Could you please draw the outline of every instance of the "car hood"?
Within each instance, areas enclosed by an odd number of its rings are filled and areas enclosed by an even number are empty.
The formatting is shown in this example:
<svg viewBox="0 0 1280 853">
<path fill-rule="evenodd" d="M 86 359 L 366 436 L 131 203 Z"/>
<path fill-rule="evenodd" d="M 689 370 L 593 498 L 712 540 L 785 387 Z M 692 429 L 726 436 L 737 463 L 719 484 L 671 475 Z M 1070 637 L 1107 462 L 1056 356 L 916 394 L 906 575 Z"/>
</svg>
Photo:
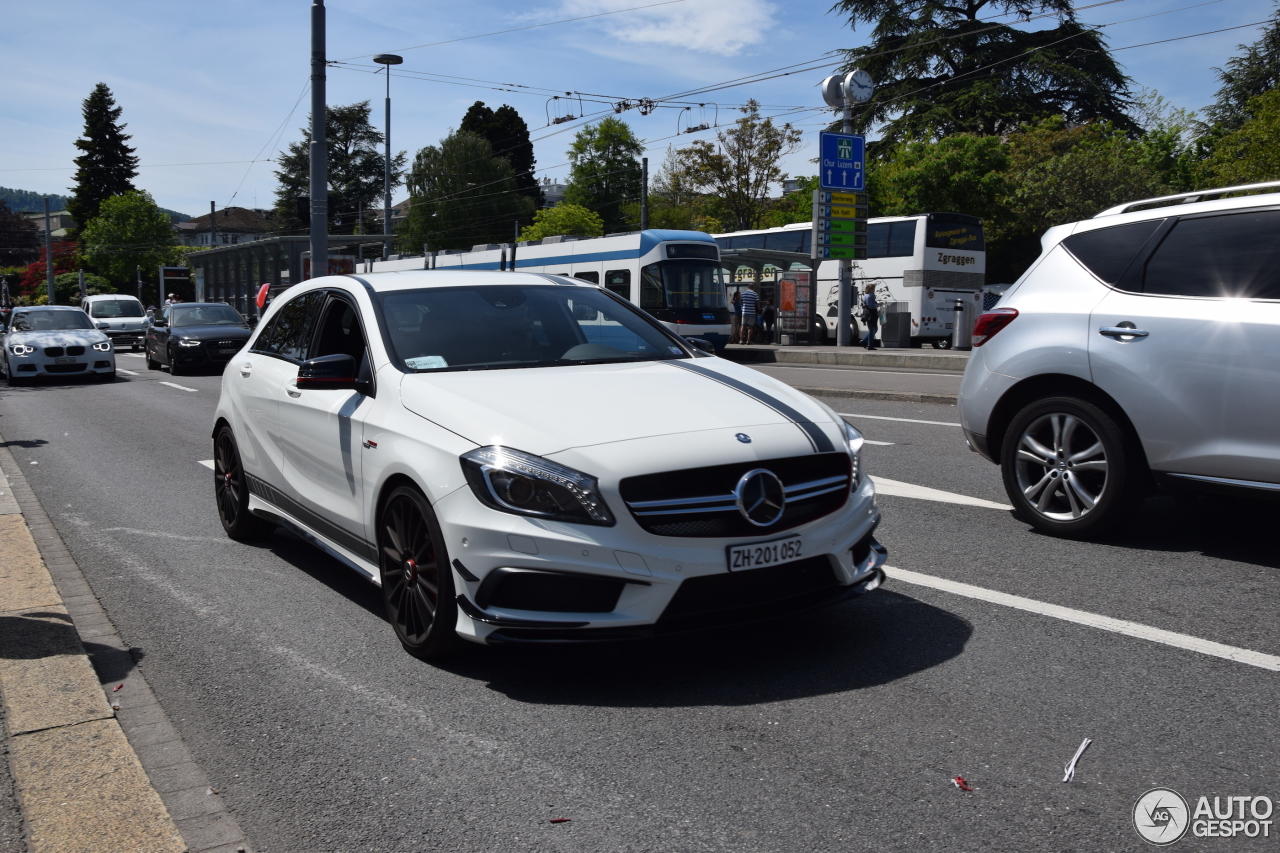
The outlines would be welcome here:
<svg viewBox="0 0 1280 853">
<path fill-rule="evenodd" d="M 3 339 L 5 346 L 10 346 L 20 344 L 42 348 L 57 346 L 87 346 L 109 340 L 107 335 L 98 329 L 50 330 L 25 332 L 21 331 L 11 331 Z"/>
<path fill-rule="evenodd" d="M 251 335 L 251 330 L 238 326 L 212 325 L 198 325 L 194 326 L 186 326 L 168 327 L 171 335 L 178 338 L 186 338 L 204 340 L 247 340 Z"/>
<path fill-rule="evenodd" d="M 482 446 L 498 444 L 544 456 L 572 448 L 684 433 L 783 424 L 803 435 L 819 433 L 838 446 L 840 432 L 821 404 L 770 377 L 721 359 L 707 359 L 503 370 L 408 374 L 399 387 L 402 403 L 408 410 Z"/>
</svg>

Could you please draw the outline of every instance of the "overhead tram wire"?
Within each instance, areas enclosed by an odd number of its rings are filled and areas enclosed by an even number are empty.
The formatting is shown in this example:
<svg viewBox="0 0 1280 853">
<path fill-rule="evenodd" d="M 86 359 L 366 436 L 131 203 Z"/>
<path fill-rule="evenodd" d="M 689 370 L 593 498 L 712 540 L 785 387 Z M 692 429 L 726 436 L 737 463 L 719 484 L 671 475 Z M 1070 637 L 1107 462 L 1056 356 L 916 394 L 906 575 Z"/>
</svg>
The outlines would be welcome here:
<svg viewBox="0 0 1280 853">
<path fill-rule="evenodd" d="M 504 30 L 451 39 L 409 47 L 394 49 L 396 53 L 493 36 L 507 34 L 607 16 L 685 2 L 685 0 L 661 0 L 661 2 L 581 16 L 562 20 L 530 25 Z M 372 57 L 374 53 L 349 57 L 341 61 Z"/>
<path fill-rule="evenodd" d="M 255 156 L 254 161 L 250 163 L 228 202 L 224 205 L 224 209 L 229 208 L 246 180 L 256 162 L 260 162 L 259 158 L 269 148 L 273 148 L 283 134 L 286 126 L 302 100 L 310 89 L 310 80 L 308 79 L 291 109 L 272 135 Z M 269 160 L 275 161 L 275 154 Z"/>
</svg>

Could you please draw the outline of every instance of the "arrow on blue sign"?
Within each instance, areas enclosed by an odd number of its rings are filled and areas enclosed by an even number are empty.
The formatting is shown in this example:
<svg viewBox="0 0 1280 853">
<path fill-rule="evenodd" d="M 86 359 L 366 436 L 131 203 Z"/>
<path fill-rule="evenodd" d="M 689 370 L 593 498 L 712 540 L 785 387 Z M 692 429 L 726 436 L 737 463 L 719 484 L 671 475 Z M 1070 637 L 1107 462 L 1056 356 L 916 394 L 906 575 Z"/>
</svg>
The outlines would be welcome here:
<svg viewBox="0 0 1280 853">
<path fill-rule="evenodd" d="M 820 133 L 820 188 L 824 190 L 847 191 L 862 191 L 865 187 L 865 136 L 835 133 Z"/>
</svg>

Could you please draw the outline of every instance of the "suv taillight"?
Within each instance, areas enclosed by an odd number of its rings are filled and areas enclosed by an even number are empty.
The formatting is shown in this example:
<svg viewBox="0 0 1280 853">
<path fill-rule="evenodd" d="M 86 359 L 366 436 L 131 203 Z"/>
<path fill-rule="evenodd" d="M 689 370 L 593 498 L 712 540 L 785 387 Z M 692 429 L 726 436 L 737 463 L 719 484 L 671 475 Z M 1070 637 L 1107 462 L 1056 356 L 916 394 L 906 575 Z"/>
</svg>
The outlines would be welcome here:
<svg viewBox="0 0 1280 853">
<path fill-rule="evenodd" d="M 980 315 L 975 322 L 971 344 L 975 347 L 981 346 L 1001 330 L 1011 323 L 1018 315 L 1018 311 L 1013 308 L 996 308 Z"/>
</svg>

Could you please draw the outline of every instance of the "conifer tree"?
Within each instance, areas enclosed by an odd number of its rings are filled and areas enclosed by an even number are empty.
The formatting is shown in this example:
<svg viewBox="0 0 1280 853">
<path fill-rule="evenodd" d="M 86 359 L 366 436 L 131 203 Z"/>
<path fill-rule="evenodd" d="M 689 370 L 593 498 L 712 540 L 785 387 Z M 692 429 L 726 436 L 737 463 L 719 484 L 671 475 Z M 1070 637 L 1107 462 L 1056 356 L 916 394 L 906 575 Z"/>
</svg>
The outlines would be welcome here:
<svg viewBox="0 0 1280 853">
<path fill-rule="evenodd" d="M 83 103 L 84 135 L 74 143 L 83 153 L 74 160 L 77 168 L 74 178 L 76 183 L 67 207 L 77 225 L 81 227 L 98 215 L 102 201 L 134 190 L 133 179 L 137 174 L 138 158 L 134 156 L 135 149 L 126 144 L 132 137 L 124 132 L 125 125 L 119 121 L 122 111 L 106 83 L 98 83 Z"/>
<path fill-rule="evenodd" d="M 513 107 L 504 104 L 496 110 L 490 109 L 482 101 L 477 101 L 469 108 L 458 130 L 475 132 L 486 138 L 491 144 L 495 155 L 505 158 L 510 164 L 515 174 L 516 187 L 521 194 L 533 200 L 539 208 L 545 200 L 535 173 L 536 160 L 527 124 Z"/>
</svg>

